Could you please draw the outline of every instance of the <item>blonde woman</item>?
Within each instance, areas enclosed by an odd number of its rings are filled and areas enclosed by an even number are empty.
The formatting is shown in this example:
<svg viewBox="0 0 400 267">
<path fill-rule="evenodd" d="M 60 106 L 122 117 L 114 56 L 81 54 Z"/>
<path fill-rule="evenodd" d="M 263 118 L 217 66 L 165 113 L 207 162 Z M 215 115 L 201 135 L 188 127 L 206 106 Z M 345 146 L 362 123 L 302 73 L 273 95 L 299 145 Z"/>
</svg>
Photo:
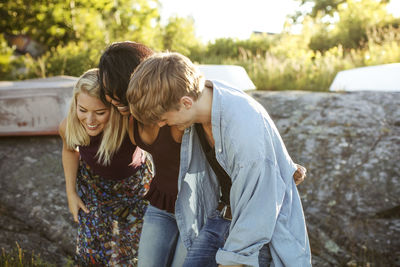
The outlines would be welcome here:
<svg viewBox="0 0 400 267">
<path fill-rule="evenodd" d="M 98 79 L 98 69 L 91 69 L 84 73 L 79 79 L 75 85 L 68 115 L 60 124 L 59 131 L 63 141 L 62 159 L 64 170 L 69 209 L 75 222 L 79 223 L 77 238 L 76 257 L 76 263 L 83 266 L 92 265 L 106 266 L 111 265 L 132 265 L 135 261 L 142 224 L 142 220 L 147 204 L 142 198 L 151 179 L 151 174 L 145 162 L 142 150 L 131 143 L 127 131 L 129 123 L 127 117 L 123 117 L 112 105 L 100 99 L 100 87 Z"/>
</svg>

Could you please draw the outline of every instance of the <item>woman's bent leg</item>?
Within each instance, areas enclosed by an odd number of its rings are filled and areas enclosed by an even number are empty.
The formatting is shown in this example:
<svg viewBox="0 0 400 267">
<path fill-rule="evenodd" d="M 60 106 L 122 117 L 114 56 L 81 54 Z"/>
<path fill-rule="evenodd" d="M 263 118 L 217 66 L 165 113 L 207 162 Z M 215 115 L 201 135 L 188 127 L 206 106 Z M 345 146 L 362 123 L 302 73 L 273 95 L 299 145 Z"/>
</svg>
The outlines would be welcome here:
<svg viewBox="0 0 400 267">
<path fill-rule="evenodd" d="M 147 202 L 142 199 L 140 193 L 145 190 L 142 184 L 143 176 L 139 171 L 133 176 L 120 180 L 109 180 L 92 174 L 89 166 L 81 160 L 77 181 L 78 194 L 89 210 L 89 213 L 79 212 L 79 223 L 77 240 L 76 259 L 76 263 L 81 266 L 95 265 L 98 266 L 132 266 L 136 261 L 137 250 L 144 212 L 146 208 Z"/>
<path fill-rule="evenodd" d="M 162 267 L 170 266 L 174 255 L 179 233 L 174 215 L 165 211 L 159 209 L 153 206 L 149 205 L 145 214 L 144 218 L 142 231 L 139 244 L 138 267 Z"/>
<path fill-rule="evenodd" d="M 176 247 L 171 267 L 182 267 L 187 254 L 187 250 L 180 236 L 179 236 Z"/>
</svg>

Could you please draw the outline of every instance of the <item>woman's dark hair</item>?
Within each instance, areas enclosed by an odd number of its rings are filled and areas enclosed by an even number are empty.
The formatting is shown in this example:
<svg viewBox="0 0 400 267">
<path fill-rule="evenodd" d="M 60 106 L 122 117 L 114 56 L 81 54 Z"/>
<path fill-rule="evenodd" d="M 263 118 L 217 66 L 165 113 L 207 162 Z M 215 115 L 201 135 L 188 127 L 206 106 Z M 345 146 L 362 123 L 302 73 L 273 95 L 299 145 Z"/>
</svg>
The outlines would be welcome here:
<svg viewBox="0 0 400 267">
<path fill-rule="evenodd" d="M 99 67 L 100 89 L 100 96 L 103 101 L 105 101 L 105 95 L 109 95 L 111 97 L 117 97 L 122 104 L 128 105 L 126 98 L 126 93 L 131 75 L 139 64 L 145 59 L 155 53 L 150 48 L 142 44 L 128 41 L 120 42 L 113 43 L 109 46 L 107 48 L 100 58 Z"/>
</svg>

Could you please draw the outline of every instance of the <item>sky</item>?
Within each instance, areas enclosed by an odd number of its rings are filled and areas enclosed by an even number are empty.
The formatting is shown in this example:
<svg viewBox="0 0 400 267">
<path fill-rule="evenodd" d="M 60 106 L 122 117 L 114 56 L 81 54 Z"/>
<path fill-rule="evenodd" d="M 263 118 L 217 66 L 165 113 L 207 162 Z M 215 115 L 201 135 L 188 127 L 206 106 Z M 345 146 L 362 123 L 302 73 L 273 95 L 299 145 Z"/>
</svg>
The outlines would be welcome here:
<svg viewBox="0 0 400 267">
<path fill-rule="evenodd" d="M 216 38 L 230 37 L 242 39 L 247 39 L 253 31 L 277 33 L 282 32 L 287 14 L 292 14 L 299 9 L 299 1 L 289 0 L 192 0 L 160 0 L 161 4 L 161 18 L 166 21 L 168 17 L 175 15 L 181 17 L 185 17 L 190 16 L 194 18 L 196 30 L 196 35 L 204 41 L 214 40 Z M 400 0 L 391 0 L 391 5 L 389 8 L 395 15 L 400 16 Z"/>
<path fill-rule="evenodd" d="M 278 33 L 282 31 L 286 15 L 295 11 L 299 7 L 298 3 L 292 0 L 198 0 L 161 0 L 161 14 L 162 18 L 167 18 L 173 15 L 181 17 L 191 16 L 195 19 L 196 33 L 197 36 L 206 41 L 221 37 L 236 37 L 242 39 L 248 38 L 253 31 L 257 31 Z"/>
</svg>

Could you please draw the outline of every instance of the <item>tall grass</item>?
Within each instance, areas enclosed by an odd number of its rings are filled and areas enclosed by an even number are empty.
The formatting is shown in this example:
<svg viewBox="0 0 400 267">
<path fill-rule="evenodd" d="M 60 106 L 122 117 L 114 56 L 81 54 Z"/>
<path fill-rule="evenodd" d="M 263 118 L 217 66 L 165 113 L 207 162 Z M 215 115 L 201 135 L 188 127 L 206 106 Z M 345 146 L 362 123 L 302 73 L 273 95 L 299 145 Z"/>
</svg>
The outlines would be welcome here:
<svg viewBox="0 0 400 267">
<path fill-rule="evenodd" d="M 33 253 L 28 253 L 21 248 L 17 242 L 16 244 L 16 248 L 10 252 L 6 252 L 4 248 L 3 247 L 0 256 L 0 266 L 7 267 L 44 267 L 55 266 L 53 265 L 43 261 L 40 257 L 40 255 L 36 255 Z"/>
<path fill-rule="evenodd" d="M 308 41 L 306 36 L 292 36 L 288 35 L 284 36 L 272 45 L 269 50 L 262 54 L 255 54 L 244 48 L 239 49 L 237 57 L 233 58 L 225 58 L 221 55 L 212 57 L 207 56 L 200 60 L 201 63 L 226 64 L 233 64 L 243 66 L 256 86 L 258 90 L 297 90 L 320 91 L 327 91 L 334 78 L 339 71 L 359 67 L 400 62 L 400 29 L 388 28 L 386 29 L 374 29 L 368 32 L 368 41 L 359 48 L 345 50 L 340 44 L 331 48 L 325 52 L 315 51 L 308 48 Z"/>
</svg>

